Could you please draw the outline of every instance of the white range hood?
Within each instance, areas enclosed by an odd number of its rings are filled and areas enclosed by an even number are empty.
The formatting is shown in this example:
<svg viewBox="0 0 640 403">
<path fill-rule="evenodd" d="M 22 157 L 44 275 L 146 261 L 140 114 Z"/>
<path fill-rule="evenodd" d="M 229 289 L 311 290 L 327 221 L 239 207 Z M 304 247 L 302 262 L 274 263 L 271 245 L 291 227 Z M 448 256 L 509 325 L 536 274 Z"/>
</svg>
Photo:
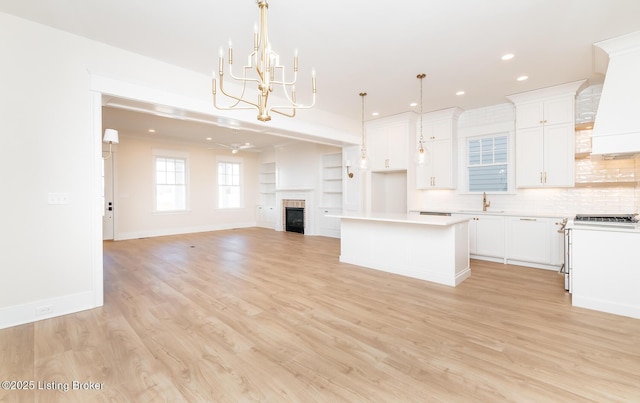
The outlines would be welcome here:
<svg viewBox="0 0 640 403">
<path fill-rule="evenodd" d="M 609 56 L 609 62 L 592 135 L 592 153 L 598 155 L 626 155 L 640 153 L 640 31 L 593 44 L 604 50 Z"/>
</svg>

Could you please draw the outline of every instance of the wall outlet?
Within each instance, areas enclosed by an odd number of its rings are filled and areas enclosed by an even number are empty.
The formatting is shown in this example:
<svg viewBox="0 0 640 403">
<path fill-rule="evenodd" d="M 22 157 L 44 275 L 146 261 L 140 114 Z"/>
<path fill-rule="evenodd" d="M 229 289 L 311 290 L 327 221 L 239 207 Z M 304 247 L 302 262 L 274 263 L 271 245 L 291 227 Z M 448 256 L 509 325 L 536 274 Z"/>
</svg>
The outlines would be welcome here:
<svg viewBox="0 0 640 403">
<path fill-rule="evenodd" d="M 43 305 L 36 308 L 36 316 L 40 316 L 53 313 L 53 305 L 51 304 L 46 304 L 48 305 Z"/>
</svg>

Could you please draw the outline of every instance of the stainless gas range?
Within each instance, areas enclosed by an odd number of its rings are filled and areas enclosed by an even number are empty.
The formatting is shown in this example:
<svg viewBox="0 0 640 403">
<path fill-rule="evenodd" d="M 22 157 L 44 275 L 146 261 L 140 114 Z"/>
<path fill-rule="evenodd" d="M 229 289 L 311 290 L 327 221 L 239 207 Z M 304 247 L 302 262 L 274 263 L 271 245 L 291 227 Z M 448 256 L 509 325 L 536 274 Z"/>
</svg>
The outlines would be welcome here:
<svg viewBox="0 0 640 403">
<path fill-rule="evenodd" d="M 631 228 L 639 222 L 634 214 L 577 214 L 574 219 L 574 224 L 579 225 L 597 225 L 612 226 L 620 228 L 630 227 Z"/>
</svg>

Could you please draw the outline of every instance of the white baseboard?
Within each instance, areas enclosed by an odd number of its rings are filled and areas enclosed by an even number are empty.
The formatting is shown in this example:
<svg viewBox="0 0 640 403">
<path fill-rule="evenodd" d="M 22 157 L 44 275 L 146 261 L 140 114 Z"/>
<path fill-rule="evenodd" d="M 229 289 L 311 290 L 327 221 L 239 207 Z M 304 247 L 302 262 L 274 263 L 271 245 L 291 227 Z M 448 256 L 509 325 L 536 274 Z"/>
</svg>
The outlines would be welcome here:
<svg viewBox="0 0 640 403">
<path fill-rule="evenodd" d="M 640 307 L 621 303 L 614 301 L 601 300 L 596 298 L 577 296 L 574 292 L 572 295 L 572 304 L 573 306 L 585 308 L 608 313 L 625 316 L 633 318 L 640 319 Z"/>
<path fill-rule="evenodd" d="M 194 227 L 170 228 L 157 230 L 134 232 L 127 232 L 115 234 L 114 241 L 154 237 L 176 235 L 181 235 L 185 234 L 233 229 L 255 227 L 257 223 L 253 222 L 248 223 L 238 223 L 218 225 L 209 225 Z"/>
<path fill-rule="evenodd" d="M 0 329 L 6 328 L 73 313 L 89 309 L 95 308 L 102 305 L 95 305 L 96 301 L 94 292 L 87 292 L 31 302 L 24 304 L 0 308 Z"/>
</svg>

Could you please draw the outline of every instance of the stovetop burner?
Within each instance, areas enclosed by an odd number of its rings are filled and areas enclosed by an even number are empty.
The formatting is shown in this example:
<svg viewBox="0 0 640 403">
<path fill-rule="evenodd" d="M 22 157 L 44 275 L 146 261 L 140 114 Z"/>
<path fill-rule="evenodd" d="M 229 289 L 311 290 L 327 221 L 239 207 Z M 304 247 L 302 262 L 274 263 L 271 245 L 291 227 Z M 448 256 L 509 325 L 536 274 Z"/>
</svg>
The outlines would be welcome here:
<svg viewBox="0 0 640 403">
<path fill-rule="evenodd" d="M 637 223 L 638 221 L 635 216 L 635 214 L 605 214 L 593 215 L 577 214 L 574 220 L 577 224 L 578 222 L 589 223 Z"/>
</svg>

